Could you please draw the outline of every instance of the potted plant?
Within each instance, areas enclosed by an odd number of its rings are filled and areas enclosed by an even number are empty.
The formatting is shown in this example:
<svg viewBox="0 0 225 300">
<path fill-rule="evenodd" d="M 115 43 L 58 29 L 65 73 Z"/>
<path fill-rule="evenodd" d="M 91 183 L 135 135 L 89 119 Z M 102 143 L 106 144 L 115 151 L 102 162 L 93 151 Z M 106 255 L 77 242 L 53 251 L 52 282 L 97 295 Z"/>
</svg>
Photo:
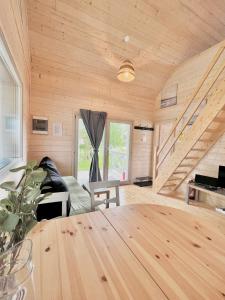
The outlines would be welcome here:
<svg viewBox="0 0 225 300">
<path fill-rule="evenodd" d="M 7 197 L 1 200 L 0 201 L 0 299 L 11 299 L 20 293 L 19 297 L 15 299 L 25 299 L 25 295 L 27 295 L 28 299 L 32 299 L 30 294 L 28 297 L 29 291 L 21 287 L 21 281 L 25 282 L 30 276 L 32 269 L 32 262 L 31 257 L 32 245 L 31 241 L 27 240 L 24 241 L 26 235 L 36 223 L 36 212 L 39 202 L 50 194 L 41 194 L 41 185 L 47 174 L 42 168 L 38 168 L 36 161 L 29 161 L 27 165 L 11 170 L 13 172 L 24 171 L 24 176 L 17 187 L 15 183 L 10 181 L 0 184 L 0 188 L 7 191 Z"/>
</svg>

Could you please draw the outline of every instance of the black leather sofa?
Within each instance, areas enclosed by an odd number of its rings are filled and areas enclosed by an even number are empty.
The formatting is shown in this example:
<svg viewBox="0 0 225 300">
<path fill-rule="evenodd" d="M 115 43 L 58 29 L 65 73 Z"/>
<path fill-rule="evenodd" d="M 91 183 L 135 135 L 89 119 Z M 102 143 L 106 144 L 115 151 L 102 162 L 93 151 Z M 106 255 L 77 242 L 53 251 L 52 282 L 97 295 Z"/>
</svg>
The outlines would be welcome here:
<svg viewBox="0 0 225 300">
<path fill-rule="evenodd" d="M 49 192 L 52 193 L 64 192 L 68 192 L 68 188 L 58 170 L 54 162 L 48 157 L 44 157 L 41 161 L 39 165 L 39 167 L 43 168 L 47 173 L 47 175 L 41 186 L 41 190 L 42 194 Z M 49 219 L 61 216 L 62 212 L 62 203 L 60 202 L 55 202 L 51 203 L 45 203 L 38 206 L 36 214 L 37 220 L 39 221 L 43 219 Z M 70 198 L 69 196 L 67 203 L 67 217 L 68 215 L 69 217 L 71 205 Z"/>
</svg>

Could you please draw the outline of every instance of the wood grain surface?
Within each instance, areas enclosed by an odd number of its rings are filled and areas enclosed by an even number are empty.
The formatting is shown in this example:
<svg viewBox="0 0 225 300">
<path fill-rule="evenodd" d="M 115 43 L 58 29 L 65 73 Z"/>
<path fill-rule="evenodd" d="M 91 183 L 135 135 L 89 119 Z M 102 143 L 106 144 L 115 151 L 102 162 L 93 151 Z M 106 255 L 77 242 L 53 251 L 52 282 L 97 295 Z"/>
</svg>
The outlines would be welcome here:
<svg viewBox="0 0 225 300">
<path fill-rule="evenodd" d="M 224 233 L 221 231 L 216 222 L 208 222 L 202 218 L 177 209 L 155 205 L 133 205 L 121 207 L 116 210 L 111 209 L 103 211 L 104 214 L 133 253 L 165 293 L 169 299 L 225 299 L 225 283 L 224 279 L 225 273 L 225 242 Z"/>
<path fill-rule="evenodd" d="M 35 267 L 34 278 L 37 295 L 37 300 L 42 299 L 137 299 L 225 299 L 225 244 L 224 233 L 219 228 L 217 223 L 209 222 L 205 219 L 177 209 L 155 205 L 142 204 L 136 205 L 135 204 L 67 218 L 58 219 L 39 223 L 35 228 L 31 236 L 34 244 L 33 251 L 33 259 Z"/>
<path fill-rule="evenodd" d="M 33 252 L 33 258 L 35 267 L 34 278 L 37 295 L 37 300 L 60 299 L 124 299 L 167 299 L 164 294 L 116 232 L 101 212 L 95 212 L 74 217 L 54 220 L 41 223 L 37 226 L 33 234 L 32 239 L 34 243 Z"/>
</svg>

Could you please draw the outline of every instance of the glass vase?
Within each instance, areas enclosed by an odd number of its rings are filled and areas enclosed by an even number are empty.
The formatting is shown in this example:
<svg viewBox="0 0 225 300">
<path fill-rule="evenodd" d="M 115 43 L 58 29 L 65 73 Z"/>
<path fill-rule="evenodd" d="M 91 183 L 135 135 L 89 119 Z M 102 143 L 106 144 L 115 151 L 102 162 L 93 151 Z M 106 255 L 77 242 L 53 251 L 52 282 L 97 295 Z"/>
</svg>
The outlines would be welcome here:
<svg viewBox="0 0 225 300">
<path fill-rule="evenodd" d="M 32 273 L 33 275 L 32 250 L 32 241 L 27 239 L 20 242 L 5 252 L 0 256 L 0 300 L 35 300 L 33 280 Z"/>
</svg>

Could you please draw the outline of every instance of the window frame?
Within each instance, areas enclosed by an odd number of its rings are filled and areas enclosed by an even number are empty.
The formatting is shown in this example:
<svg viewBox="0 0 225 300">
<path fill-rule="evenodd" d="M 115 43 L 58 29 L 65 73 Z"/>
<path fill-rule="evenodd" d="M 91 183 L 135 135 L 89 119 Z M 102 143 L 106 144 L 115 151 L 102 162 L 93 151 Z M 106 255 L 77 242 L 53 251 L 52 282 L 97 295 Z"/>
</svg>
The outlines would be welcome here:
<svg viewBox="0 0 225 300">
<path fill-rule="evenodd" d="M 104 140 L 103 142 L 104 146 L 103 171 L 102 176 L 102 180 L 108 181 L 108 173 L 109 167 L 108 169 L 109 155 L 109 149 L 110 127 L 110 123 L 119 123 L 126 124 L 130 126 L 129 141 L 129 151 L 128 172 L 128 176 L 127 180 L 123 181 L 120 182 L 121 185 L 126 185 L 131 183 L 132 181 L 132 153 L 133 133 L 133 121 L 107 118 L 105 124 L 104 132 L 103 136 Z M 77 179 L 78 177 L 78 164 L 79 156 L 78 158 L 79 152 L 79 121 L 81 117 L 79 113 L 75 113 L 75 122 L 74 127 L 75 125 L 74 138 L 74 155 L 73 164 L 72 168 L 74 177 Z"/>
<path fill-rule="evenodd" d="M 18 113 L 17 115 L 19 120 L 19 133 L 18 140 L 20 141 L 19 148 L 19 157 L 14 159 L 13 160 L 12 162 L 8 164 L 0 170 L 0 180 L 1 180 L 6 176 L 7 176 L 10 170 L 11 169 L 16 166 L 23 161 L 23 86 L 16 66 L 14 60 L 2 31 L 0 29 L 0 58 L 3 62 L 9 73 L 10 73 L 16 84 L 16 93 Z"/>
</svg>

